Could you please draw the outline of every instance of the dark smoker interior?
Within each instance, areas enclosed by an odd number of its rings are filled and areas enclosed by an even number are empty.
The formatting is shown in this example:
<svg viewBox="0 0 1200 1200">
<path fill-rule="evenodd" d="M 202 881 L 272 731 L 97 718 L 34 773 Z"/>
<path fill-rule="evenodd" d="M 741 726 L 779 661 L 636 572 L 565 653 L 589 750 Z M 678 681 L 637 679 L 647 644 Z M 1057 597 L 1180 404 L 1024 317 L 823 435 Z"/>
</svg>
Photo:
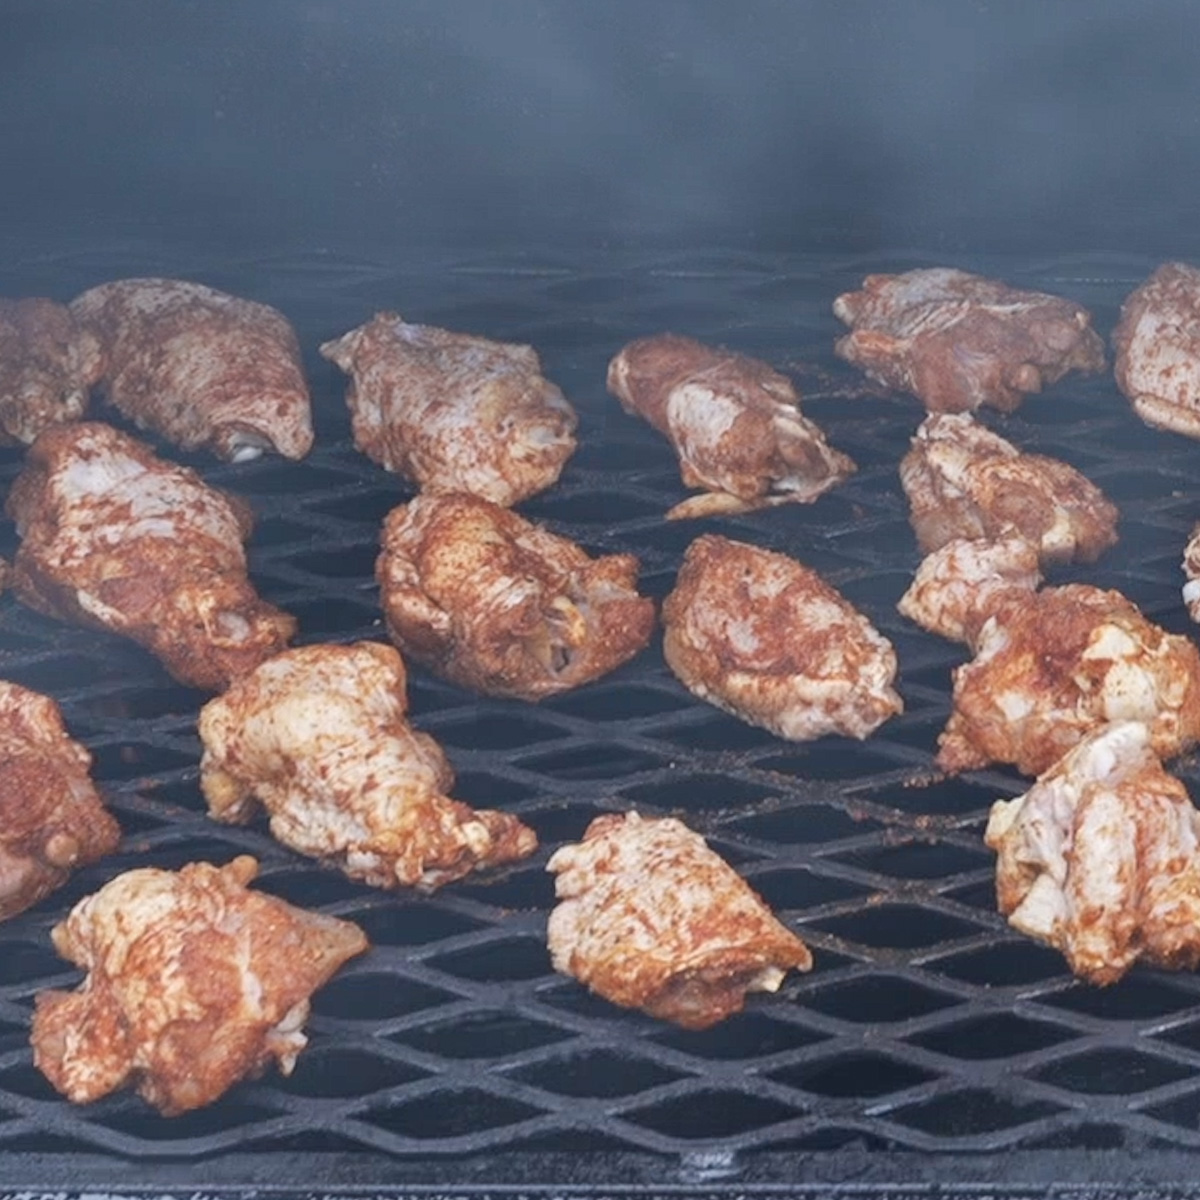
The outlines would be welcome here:
<svg viewBox="0 0 1200 1200">
<path fill-rule="evenodd" d="M 725 0 L 256 0 L 252 3 L 8 0 L 0 9 L 0 295 L 69 298 L 110 278 L 176 275 L 278 306 L 297 328 L 313 395 L 317 448 L 300 464 L 269 458 L 234 466 L 158 448 L 250 500 L 258 519 L 249 562 L 261 594 L 299 618 L 301 643 L 383 638 L 373 572 L 381 519 L 413 489 L 353 450 L 341 376 L 315 348 L 379 311 L 533 346 L 580 414 L 580 447 L 558 485 L 519 508 L 592 551 L 637 553 L 645 592 L 663 598 L 693 537 L 712 531 L 791 554 L 823 573 L 896 645 L 906 710 L 867 741 L 785 742 L 693 699 L 668 671 L 658 641 L 611 677 L 537 705 L 477 697 L 413 669 L 412 719 L 447 748 L 464 801 L 516 812 L 540 834 L 542 850 L 519 866 L 422 896 L 360 887 L 272 842 L 262 822 L 241 830 L 209 821 L 197 783 L 199 693 L 175 685 L 148 654 L 116 638 L 57 624 L 0 595 L 0 676 L 52 694 L 95 759 L 95 774 L 126 834 L 121 850 L 0 930 L 0 1191 L 276 1191 L 277 1195 L 543 1192 L 747 1194 L 790 1186 L 846 1192 L 1010 1187 L 1041 1196 L 1060 1183 L 1156 1188 L 1195 1178 L 1200 1154 L 1200 984 L 1192 974 L 1140 969 L 1107 990 L 1074 981 L 1059 955 L 1012 932 L 994 909 L 993 857 L 981 840 L 990 804 L 1028 786 L 1006 767 L 928 783 L 961 648 L 921 632 L 894 611 L 919 559 L 895 469 L 923 412 L 913 398 L 870 388 L 833 354 L 832 299 L 872 272 L 955 265 L 1082 302 L 1107 340 L 1125 296 L 1165 259 L 1200 262 L 1200 11 L 1193 4 Z M 52 950 L 48 932 L 76 901 L 131 866 L 227 860 L 241 852 L 261 859 L 263 890 L 361 924 L 374 946 L 318 994 L 297 1071 L 240 1085 L 209 1109 L 165 1120 L 128 1092 L 73 1108 L 35 1071 L 27 1037 L 34 994 L 80 979 Z M 815 969 L 702 1035 L 610 1006 L 551 969 L 544 938 L 554 888 L 545 859 L 601 812 L 634 809 L 693 825 L 813 948 Z M 671 447 L 604 393 L 605 364 L 628 339 L 670 330 L 761 357 L 797 381 L 807 413 L 860 468 L 819 501 L 700 522 L 662 520 L 685 493 Z M 1194 632 L 1180 599 L 1182 548 L 1200 512 L 1194 442 L 1141 424 L 1109 372 L 1067 378 L 990 425 L 1019 446 L 1066 459 L 1121 507 L 1120 543 L 1096 565 L 1052 569 L 1049 580 L 1116 587 L 1172 633 Z M 2 448 L 0 491 L 20 472 L 21 451 Z M 1200 800 L 1200 766 L 1185 757 L 1174 769 Z M 18 538 L 2 520 L 0 557 L 11 558 Z"/>
</svg>

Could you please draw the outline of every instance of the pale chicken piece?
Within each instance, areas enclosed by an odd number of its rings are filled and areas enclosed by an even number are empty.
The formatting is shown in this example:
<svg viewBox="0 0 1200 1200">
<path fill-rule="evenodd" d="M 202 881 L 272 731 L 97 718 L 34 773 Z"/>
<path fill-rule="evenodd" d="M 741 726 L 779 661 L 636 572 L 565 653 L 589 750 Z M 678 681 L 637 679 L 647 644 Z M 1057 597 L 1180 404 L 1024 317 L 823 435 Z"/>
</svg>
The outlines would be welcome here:
<svg viewBox="0 0 1200 1200">
<path fill-rule="evenodd" d="M 106 400 L 142 428 L 152 430 L 184 450 L 207 449 L 221 459 L 238 462 L 255 459 L 267 449 L 292 460 L 304 457 L 313 445 L 311 407 L 298 341 L 290 322 L 274 308 L 196 283 L 176 279 L 140 278 L 109 282 L 82 293 L 70 304 L 73 316 L 99 339 L 107 361 L 100 385 Z"/>
<path fill-rule="evenodd" d="M 828 445 L 822 429 L 801 414 L 799 397 L 791 381 L 759 360 L 708 346 L 687 337 L 667 334 L 632 341 L 615 356 L 608 367 L 607 387 L 627 412 L 640 416 L 670 440 L 679 456 L 682 479 L 687 488 L 704 488 L 706 493 L 678 504 L 667 513 L 668 519 L 739 513 L 786 503 L 810 503 L 855 471 L 853 460 Z"/>
<path fill-rule="evenodd" d="M 1098 985 L 1115 983 L 1139 960 L 1164 969 L 1193 969 L 1200 964 L 1200 816 L 1182 783 L 1162 769 L 1145 724 L 1122 721 L 1094 731 L 1038 779 L 1025 795 L 993 805 L 985 836 L 988 846 L 997 851 L 997 905 L 1014 928 L 1063 952 L 1074 974 Z"/>
<path fill-rule="evenodd" d="M 955 538 L 995 540 L 1016 532 L 1037 546 L 1041 562 L 1094 561 L 1116 542 L 1118 511 L 1095 485 L 1069 464 L 1046 456 L 1025 453 L 966 414 L 929 416 L 921 423 L 900 466 L 900 480 L 911 505 L 910 520 L 923 554 L 931 553 Z"/>
<path fill-rule="evenodd" d="M 555 873 L 558 902 L 548 920 L 548 943 L 555 970 L 575 978 L 608 1001 L 693 1029 L 704 1029 L 741 1010 L 748 992 L 777 992 L 788 970 L 809 971 L 813 960 L 807 946 L 775 917 L 749 885 L 694 832 L 675 819 L 644 819 L 633 813 L 602 815 L 591 822 L 581 843 L 564 845 L 551 856 L 546 869 Z"/>
<path fill-rule="evenodd" d="M 317 645 L 288 650 L 263 664 L 201 710 L 198 726 L 202 743 L 201 783 L 211 817 L 230 824 L 249 821 L 261 803 L 269 815 L 272 834 L 285 845 L 338 867 L 352 879 L 378 887 L 414 886 L 427 892 L 474 871 L 521 859 L 537 849 L 536 834 L 510 813 L 474 809 L 445 795 L 454 775 L 438 744 L 406 722 L 406 677 L 401 657 L 392 647 L 367 642 L 350 645 Z"/>
<path fill-rule="evenodd" d="M 535 700 L 590 682 L 627 661 L 647 645 L 654 626 L 654 603 L 636 592 L 638 561 L 631 555 L 588 556 L 578 545 L 484 499 L 464 494 L 422 495 L 391 512 L 385 522 L 377 572 L 388 633 L 405 655 L 455 683 L 488 694 Z"/>
<path fill-rule="evenodd" d="M 688 547 L 675 587 L 663 604 L 664 655 L 675 675 L 698 697 L 752 724 L 762 726 L 781 737 L 802 742 L 832 733 L 863 739 L 904 706 L 893 685 L 898 666 L 894 649 L 870 622 L 813 571 L 787 556 L 714 535 L 703 535 Z"/>
<path fill-rule="evenodd" d="M 46 991 L 38 994 L 31 1032 L 35 1063 L 57 1090 L 75 1103 L 88 1103 L 128 1084 L 167 1117 L 212 1103 L 239 1080 L 260 1076 L 274 1060 L 286 1076 L 308 1041 L 303 1032 L 311 997 L 346 961 L 369 948 L 365 935 L 350 922 L 296 908 L 276 897 L 247 890 L 259 867 L 254 858 L 242 855 L 223 867 L 194 862 L 176 872 L 146 867 L 126 872 L 77 905 L 51 933 L 57 952 L 88 974 L 76 992 Z"/>
<path fill-rule="evenodd" d="M 984 277 L 949 268 L 925 268 L 898 275 L 867 275 L 861 290 L 840 295 L 832 306 L 836 316 L 853 330 L 836 342 L 835 352 L 881 384 L 916 395 L 930 412 L 969 412 L 985 404 L 1009 413 L 1018 407 L 1026 393 L 1037 393 L 1074 369 L 1095 374 L 1105 368 L 1104 344 L 1091 327 L 1091 316 L 1082 306 L 1053 295 L 1016 289 Z"/>
<path fill-rule="evenodd" d="M 0 443 L 31 443 L 46 427 L 80 419 L 87 407 L 91 387 L 99 380 L 105 364 L 98 338 L 75 320 L 69 308 L 44 298 L 0 299 Z"/>
<path fill-rule="evenodd" d="M 347 396 L 356 447 L 383 468 L 404 475 L 425 492 L 468 492 L 508 507 L 553 485 L 575 448 L 576 414 L 558 387 L 543 376 L 538 356 L 531 346 L 501 342 L 405 321 L 395 313 L 382 312 L 367 323 L 320 347 L 320 353 L 352 377 Z"/>
<path fill-rule="evenodd" d="M 1183 564 L 1183 570 L 1187 580 L 1182 590 L 1182 598 L 1193 621 L 1200 622 L 1200 524 L 1197 524 L 1193 529 L 1185 549 Z"/>
<path fill-rule="evenodd" d="M 100 859 L 116 850 L 122 833 L 90 780 L 91 754 L 67 734 L 59 707 L 51 698 L 0 679 L 0 919 L 6 919 L 32 906 L 66 882 L 72 870 Z"/>
<path fill-rule="evenodd" d="M 152 651 L 175 678 L 192 686 L 216 690 L 285 646 L 296 626 L 293 618 L 258 597 L 249 580 L 243 544 L 252 526 L 248 506 L 208 486 L 195 472 L 160 459 L 144 444 L 106 425 L 90 422 L 55 427 L 42 434 L 28 452 L 25 468 L 13 484 L 6 507 L 23 539 L 15 559 L 13 586 L 19 598 L 42 614 L 127 636 Z"/>
<path fill-rule="evenodd" d="M 1096 728 L 1112 721 L 1135 720 L 1149 726 L 1152 750 L 1164 759 L 1184 752 L 1200 741 L 1200 653 L 1187 637 L 1169 634 L 1145 618 L 1136 606 L 1119 593 L 1076 583 L 1031 594 L 1021 591 L 996 596 L 989 615 L 974 639 L 975 658 L 954 671 L 952 714 L 939 742 L 938 766 L 951 772 L 980 768 L 994 762 L 1012 763 L 1024 774 L 1037 776 Z"/>
</svg>

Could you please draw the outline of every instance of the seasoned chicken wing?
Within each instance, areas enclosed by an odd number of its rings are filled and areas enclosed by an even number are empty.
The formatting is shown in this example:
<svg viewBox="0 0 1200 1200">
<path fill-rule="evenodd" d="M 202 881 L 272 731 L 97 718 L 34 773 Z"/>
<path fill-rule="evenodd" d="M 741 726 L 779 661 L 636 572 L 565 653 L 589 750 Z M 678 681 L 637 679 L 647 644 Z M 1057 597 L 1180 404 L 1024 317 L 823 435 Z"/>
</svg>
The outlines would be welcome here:
<svg viewBox="0 0 1200 1200">
<path fill-rule="evenodd" d="M 121 836 L 119 826 L 104 805 L 89 777 L 91 754 L 68 735 L 58 705 L 50 698 L 0 679 L 0 920 L 25 910 L 66 882 L 72 870 L 115 852 Z"/>
<path fill-rule="evenodd" d="M 956 538 L 995 540 L 1015 532 L 1038 546 L 1041 562 L 1093 561 L 1117 541 L 1117 510 L 1096 486 L 1070 465 L 1052 458 L 1023 452 L 967 415 L 932 415 L 922 422 L 900 467 L 900 480 L 911 505 L 910 520 L 923 553 L 928 554 Z"/>
<path fill-rule="evenodd" d="M 633 813 L 605 815 L 592 820 L 581 843 L 562 846 L 550 859 L 546 869 L 555 873 L 558 903 L 548 918 L 548 943 L 555 970 L 575 978 L 615 1005 L 635 1008 L 690 1029 L 704 1029 L 742 1009 L 747 992 L 777 991 L 789 969 L 810 970 L 813 958 L 804 943 L 776 919 L 758 895 L 695 833 L 675 819 L 643 819 Z"/>
<path fill-rule="evenodd" d="M 31 446 L 25 468 L 14 483 L 6 506 L 23 539 L 14 563 L 14 589 L 24 602 L 46 615 L 112 631 L 135 640 L 155 653 L 174 677 L 185 684 L 216 690 L 283 647 L 294 631 L 294 619 L 258 598 L 247 577 L 243 544 L 252 522 L 247 506 L 205 484 L 193 471 L 161 460 L 141 442 L 101 423 L 82 423 L 49 429 Z"/>
<path fill-rule="evenodd" d="M 834 314 L 853 330 L 836 343 L 835 352 L 883 385 L 915 394 L 930 412 L 967 412 L 986 404 L 1011 413 L 1027 393 L 1038 392 L 1070 371 L 1099 372 L 1105 368 L 1103 342 L 1090 327 L 1091 315 L 1080 305 L 1052 295 L 1021 290 L 959 270 L 932 267 L 895 275 L 869 275 L 860 291 L 844 293 L 834 302 Z"/>
<path fill-rule="evenodd" d="M 1185 549 L 1183 563 L 1183 570 L 1187 580 L 1182 590 L 1182 598 L 1193 621 L 1200 622 L 1200 524 L 1197 524 L 1193 529 Z"/>
<path fill-rule="evenodd" d="M 207 449 L 224 460 L 243 461 L 259 457 L 265 449 L 295 460 L 307 454 L 313 443 L 310 401 L 297 338 L 287 318 L 269 306 L 182 280 L 148 278 L 115 281 L 87 290 L 71 303 L 73 316 L 99 339 L 108 361 L 100 385 L 107 400 L 140 427 L 154 431 L 185 450 Z"/>
<path fill-rule="evenodd" d="M 654 625 L 654 603 L 636 593 L 637 561 L 632 555 L 612 555 L 593 560 L 578 546 L 489 501 L 465 494 L 423 495 L 388 514 L 377 569 L 388 633 L 404 653 L 455 683 L 485 693 L 535 700 L 586 683 L 616 668 L 647 645 Z"/>
<path fill-rule="evenodd" d="M 1149 621 L 1120 593 L 1079 584 L 1051 588 L 1032 595 L 1020 590 L 994 597 L 988 617 L 974 639 L 975 659 L 955 670 L 952 714 L 939 742 L 938 766 L 950 772 L 979 768 L 993 762 L 1014 763 L 1023 774 L 1036 775 L 1046 770 L 1092 730 L 1111 721 L 1138 720 L 1149 726 L 1153 752 L 1164 758 L 1181 753 L 1200 740 L 1200 651 L 1185 637 L 1169 634 Z"/>
<path fill-rule="evenodd" d="M 352 377 L 347 396 L 356 447 L 375 462 L 412 480 L 421 490 L 435 492 L 462 491 L 508 507 L 553 485 L 575 448 L 576 414 L 558 387 L 543 377 L 537 353 L 529 346 L 499 342 L 424 325 L 409 324 L 393 313 L 379 313 L 369 322 L 320 347 L 320 353 Z"/>
<path fill-rule="evenodd" d="M 985 837 L 997 854 L 997 896 L 999 908 L 1014 928 L 1063 952 L 1074 974 L 1098 985 L 1114 983 L 1139 960 L 1161 968 L 1192 969 L 1200 964 L 1200 816 L 1182 783 L 1165 772 L 1152 747 L 1146 725 L 1124 721 L 1095 730 L 1037 780 L 1025 795 L 993 805 Z"/>
<path fill-rule="evenodd" d="M 77 322 L 68 308 L 43 297 L 16 300 L 0 299 L 0 443 L 31 443 L 39 433 L 50 426 L 79 419 L 87 408 L 90 389 L 101 377 L 104 365 L 99 339 Z"/>
<path fill-rule="evenodd" d="M 414 886 L 428 891 L 477 870 L 527 857 L 537 848 L 536 834 L 512 815 L 492 810 L 477 811 L 446 796 L 454 775 L 439 746 L 428 736 L 412 729 L 405 719 L 405 671 L 399 654 L 389 646 L 366 642 L 353 645 L 313 645 L 283 652 L 238 681 L 200 711 L 199 730 L 204 747 L 200 779 L 211 817 L 230 823 L 248 822 L 260 803 L 268 811 L 272 834 L 294 850 L 328 861 L 356 880 L 379 887 Z"/>
<path fill-rule="evenodd" d="M 367 950 L 366 936 L 352 923 L 293 907 L 278 898 L 247 890 L 257 871 L 257 861 L 243 855 L 223 867 L 194 862 L 177 872 L 148 868 L 128 871 L 79 903 L 51 933 L 57 952 L 88 974 L 76 992 L 48 991 L 38 994 L 31 1035 L 36 1065 L 59 1091 L 76 1103 L 91 1102 L 129 1083 L 164 1115 L 171 1116 L 211 1103 L 238 1081 L 260 1075 L 274 1060 L 287 1075 L 307 1042 L 303 1031 L 311 997 L 348 959 Z"/>
<path fill-rule="evenodd" d="M 800 413 L 800 399 L 791 381 L 759 360 L 705 345 L 690 338 L 667 334 L 635 340 L 623 348 L 608 365 L 607 387 L 626 411 L 643 418 L 671 441 L 679 456 L 684 486 L 707 489 L 704 494 L 682 502 L 667 513 L 668 519 L 737 513 L 790 502 L 810 503 L 856 470 L 853 460 L 828 446 L 821 428 Z"/>
<path fill-rule="evenodd" d="M 663 605 L 664 651 L 668 665 L 692 693 L 748 722 L 791 740 L 810 740 L 833 732 L 862 739 L 904 706 L 893 685 L 898 663 L 891 644 L 834 589 L 814 572 L 789 557 L 715 535 L 703 535 L 688 547 L 675 587 Z"/>
</svg>

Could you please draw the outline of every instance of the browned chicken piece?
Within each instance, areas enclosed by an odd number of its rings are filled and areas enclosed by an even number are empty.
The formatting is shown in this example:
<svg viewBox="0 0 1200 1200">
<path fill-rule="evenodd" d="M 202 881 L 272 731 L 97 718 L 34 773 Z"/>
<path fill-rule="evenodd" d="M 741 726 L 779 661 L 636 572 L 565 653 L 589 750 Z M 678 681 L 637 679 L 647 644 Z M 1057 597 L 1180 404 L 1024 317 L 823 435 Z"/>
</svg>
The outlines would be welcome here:
<svg viewBox="0 0 1200 1200">
<path fill-rule="evenodd" d="M 1041 562 L 1094 561 L 1117 540 L 1118 511 L 1095 485 L 1069 464 L 1041 455 L 1024 453 L 965 414 L 928 416 L 921 424 L 900 467 L 900 480 L 911 505 L 910 520 L 923 554 L 930 554 L 955 538 L 995 540 L 1015 532 L 1037 545 Z"/>
<path fill-rule="evenodd" d="M 664 655 L 673 672 L 695 695 L 745 721 L 792 740 L 810 740 L 832 733 L 863 739 L 904 706 L 893 686 L 898 664 L 892 645 L 859 612 L 813 571 L 787 556 L 714 535 L 703 535 L 688 547 L 675 588 L 663 603 Z"/>
<path fill-rule="evenodd" d="M 66 882 L 72 870 L 115 852 L 121 835 L 119 826 L 104 805 L 90 779 L 91 754 L 67 734 L 59 707 L 51 698 L 0 679 L 0 919 L 6 919 L 32 906 Z"/>
<path fill-rule="evenodd" d="M 555 874 L 558 903 L 548 918 L 548 943 L 555 970 L 575 978 L 608 1001 L 693 1029 L 704 1029 L 741 1010 L 748 992 L 776 992 L 789 969 L 810 970 L 813 958 L 804 943 L 776 919 L 758 895 L 697 834 L 675 819 L 643 819 L 631 813 L 605 815 L 592 820 L 581 843 L 562 846 L 550 859 L 546 868 Z"/>
<path fill-rule="evenodd" d="M 1200 524 L 1197 524 L 1193 529 L 1185 549 L 1183 563 L 1183 570 L 1187 580 L 1182 590 L 1182 598 L 1192 620 L 1200 623 Z"/>
<path fill-rule="evenodd" d="M 533 348 L 406 322 L 398 314 L 383 312 L 365 324 L 321 346 L 320 353 L 352 377 L 347 396 L 356 448 L 386 469 L 403 475 L 426 492 L 469 492 L 507 507 L 554 485 L 575 447 L 576 414 L 558 387 L 543 377 L 540 361 Z"/>
<path fill-rule="evenodd" d="M 897 275 L 867 275 L 861 290 L 838 296 L 832 310 L 852 331 L 836 343 L 835 352 L 883 385 L 915 394 L 931 413 L 969 412 L 985 404 L 1012 413 L 1027 393 L 1036 393 L 1071 371 L 1100 372 L 1105 366 L 1103 343 L 1090 326 L 1091 316 L 1082 306 L 1056 296 L 1016 289 L 983 277 L 948 268 L 928 268 Z"/>
<path fill-rule="evenodd" d="M 856 470 L 852 459 L 828 446 L 821 428 L 801 414 L 799 397 L 791 381 L 761 361 L 673 334 L 638 339 L 624 347 L 609 364 L 607 386 L 626 411 L 641 417 L 670 440 L 679 456 L 683 481 L 686 487 L 706 489 L 704 494 L 682 502 L 667 513 L 668 519 L 738 513 L 791 502 L 810 503 Z"/>
<path fill-rule="evenodd" d="M 10 586 L 12 581 L 12 570 L 11 565 L 4 560 L 0 558 L 0 593 Z"/>
<path fill-rule="evenodd" d="M 912 584 L 896 605 L 900 613 L 928 631 L 955 641 L 972 643 L 999 595 L 1015 591 L 1028 594 L 1036 591 L 1041 582 L 1037 547 L 1019 534 L 1009 534 L 994 542 L 986 539 L 955 539 L 926 557 L 919 566 Z"/>
<path fill-rule="evenodd" d="M 51 933 L 58 953 L 88 974 L 76 992 L 48 991 L 38 994 L 32 1029 L 34 1062 L 58 1091 L 75 1103 L 88 1103 L 129 1084 L 164 1115 L 171 1116 L 209 1104 L 242 1079 L 259 1077 L 274 1060 L 286 1076 L 308 1041 L 303 1032 L 312 996 L 346 961 L 368 949 L 367 937 L 353 923 L 296 908 L 277 898 L 248 890 L 259 864 L 244 855 L 221 867 L 195 862 L 176 872 L 149 868 L 128 871 L 79 903 Z"/>
<path fill-rule="evenodd" d="M 1164 772 L 1144 724 L 1123 721 L 1096 729 L 1045 773 L 1024 796 L 994 804 L 985 834 L 988 846 L 997 851 L 997 904 L 1014 928 L 1063 952 L 1074 974 L 1100 986 L 1116 982 L 1139 960 L 1160 968 L 1193 969 L 1200 964 L 1200 816 L 1181 781 Z"/>
<path fill-rule="evenodd" d="M 100 384 L 106 400 L 142 428 L 150 429 L 184 450 L 207 449 L 220 458 L 237 462 L 258 458 L 267 449 L 292 460 L 306 456 L 313 442 L 310 401 L 297 338 L 288 320 L 276 309 L 195 283 L 172 279 L 126 279 L 95 287 L 77 297 L 70 306 L 75 318 L 99 338 L 108 361 Z"/>
<path fill-rule="evenodd" d="M 106 425 L 90 422 L 55 427 L 40 436 L 29 451 L 25 468 L 13 484 L 6 508 L 23 539 L 14 563 L 14 589 L 21 600 L 45 615 L 123 634 L 153 651 L 176 679 L 192 686 L 217 690 L 283 647 L 296 628 L 292 617 L 260 599 L 248 579 L 243 543 L 252 528 L 248 506 L 206 485 L 194 471 L 158 459 L 146 445 Z"/>
<path fill-rule="evenodd" d="M 636 592 L 638 563 L 633 555 L 611 555 L 592 560 L 579 546 L 489 501 L 465 494 L 423 495 L 392 511 L 385 522 L 377 572 L 388 633 L 404 654 L 452 682 L 488 694 L 537 700 L 593 680 L 626 662 L 647 645 L 654 626 L 654 603 Z"/>
<path fill-rule="evenodd" d="M 0 444 L 32 442 L 39 433 L 50 426 L 80 419 L 86 409 L 91 388 L 101 376 L 105 364 L 98 339 L 76 321 L 68 308 L 43 297 L 16 300 L 0 299 Z"/>
<path fill-rule="evenodd" d="M 950 772 L 979 768 L 994 762 L 1013 763 L 1023 774 L 1036 775 L 1046 770 L 1093 729 L 1112 721 L 1136 720 L 1149 726 L 1153 751 L 1164 759 L 1182 753 L 1200 740 L 1200 652 L 1186 637 L 1169 634 L 1146 619 L 1136 606 L 1119 593 L 1076 583 L 1031 594 L 1020 591 L 999 594 L 990 604 L 990 614 L 974 639 L 975 659 L 955 670 L 951 716 L 939 742 L 938 766 Z"/>
<path fill-rule="evenodd" d="M 406 722 L 405 671 L 400 655 L 391 647 L 367 642 L 350 645 L 314 645 L 283 652 L 238 681 L 200 711 L 199 730 L 204 747 L 200 779 L 211 817 L 231 824 L 249 821 L 261 803 L 268 813 L 272 834 L 290 848 L 336 865 L 351 878 L 378 887 L 414 886 L 427 892 L 474 871 L 524 858 L 536 850 L 536 834 L 509 813 L 473 809 L 446 796 L 454 775 L 438 744 Z"/>
</svg>

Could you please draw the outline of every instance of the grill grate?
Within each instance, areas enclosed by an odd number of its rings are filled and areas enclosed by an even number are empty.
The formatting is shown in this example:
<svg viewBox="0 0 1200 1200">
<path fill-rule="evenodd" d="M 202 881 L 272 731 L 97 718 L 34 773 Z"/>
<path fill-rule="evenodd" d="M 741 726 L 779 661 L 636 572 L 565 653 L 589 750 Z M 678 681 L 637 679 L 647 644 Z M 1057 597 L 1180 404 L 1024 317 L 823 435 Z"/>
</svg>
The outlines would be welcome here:
<svg viewBox="0 0 1200 1200">
<path fill-rule="evenodd" d="M 0 1151 L 36 1184 L 268 1179 L 297 1187 L 417 1178 L 387 1172 L 429 1169 L 463 1187 L 506 1179 L 540 1183 L 779 1178 L 870 1178 L 871 1162 L 904 1158 L 907 1179 L 974 1155 L 993 1172 L 1081 1170 L 1070 1157 L 1113 1149 L 1138 1168 L 1200 1146 L 1200 978 L 1141 970 L 1106 992 L 1073 983 L 1058 956 L 1011 933 L 993 910 L 991 857 L 980 841 L 989 803 L 1024 786 L 1005 769 L 920 786 L 948 708 L 949 674 L 959 650 L 904 623 L 893 610 L 918 560 L 895 467 L 921 412 L 914 400 L 874 395 L 832 357 L 831 298 L 869 270 L 918 266 L 918 260 L 773 260 L 713 255 L 584 270 L 571 261 L 439 260 L 393 269 L 324 256 L 219 262 L 132 245 L 15 259 L 3 291 L 67 295 L 105 278 L 142 273 L 182 274 L 277 304 L 298 324 L 317 401 L 318 448 L 304 464 L 191 461 L 209 480 L 249 496 L 261 518 L 249 554 L 261 592 L 299 617 L 304 642 L 381 636 L 372 571 L 380 519 L 410 492 L 353 452 L 337 372 L 314 355 L 316 343 L 389 306 L 414 318 L 533 343 L 582 414 L 582 446 L 557 488 L 522 508 L 595 551 L 636 551 L 648 592 L 665 595 L 686 544 L 703 528 L 785 551 L 822 570 L 896 643 L 907 710 L 864 745 L 836 739 L 792 746 L 690 699 L 652 649 L 605 681 L 537 706 L 475 698 L 414 670 L 410 696 L 415 722 L 443 742 L 459 774 L 456 796 L 517 811 L 542 837 L 541 853 L 489 883 L 472 880 L 428 897 L 378 894 L 313 865 L 270 842 L 261 825 L 239 830 L 207 821 L 197 783 L 199 694 L 173 684 L 146 654 L 115 639 L 57 625 L 0 599 L 0 675 L 57 696 L 127 834 L 122 852 L 0 930 Z M 77 980 L 51 950 L 46 933 L 70 905 L 121 869 L 256 854 L 265 891 L 362 923 L 375 945 L 316 997 L 308 1050 L 293 1075 L 241 1086 L 212 1108 L 166 1121 L 126 1094 L 80 1109 L 61 1101 L 33 1068 L 26 1035 L 34 993 Z M 683 815 L 813 946 L 816 968 L 714 1030 L 691 1034 L 609 1006 L 551 972 L 543 935 L 553 887 L 544 860 L 599 812 L 636 806 L 646 813 Z M 683 493 L 670 448 L 602 394 L 606 360 L 629 337 L 669 328 L 760 355 L 798 375 L 809 412 L 861 466 L 851 482 L 815 503 L 700 524 L 661 520 Z M 1187 630 L 1177 561 L 1199 507 L 1194 443 L 1145 429 L 1106 379 L 1068 379 L 999 425 L 1015 442 L 1075 462 L 1122 506 L 1121 544 L 1097 566 L 1052 573 L 1121 588 L 1169 630 Z M 1084 300 L 1106 333 L 1124 295 L 1154 264 L 1090 260 L 968 264 Z M 1 452 L 2 486 L 19 470 L 19 455 Z M 15 548 L 12 526 L 1 524 L 0 555 Z M 1200 766 L 1184 761 L 1180 773 L 1196 788 Z"/>
</svg>

